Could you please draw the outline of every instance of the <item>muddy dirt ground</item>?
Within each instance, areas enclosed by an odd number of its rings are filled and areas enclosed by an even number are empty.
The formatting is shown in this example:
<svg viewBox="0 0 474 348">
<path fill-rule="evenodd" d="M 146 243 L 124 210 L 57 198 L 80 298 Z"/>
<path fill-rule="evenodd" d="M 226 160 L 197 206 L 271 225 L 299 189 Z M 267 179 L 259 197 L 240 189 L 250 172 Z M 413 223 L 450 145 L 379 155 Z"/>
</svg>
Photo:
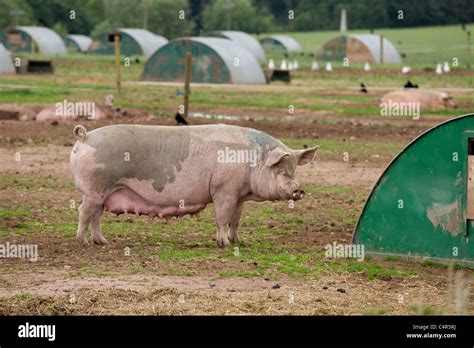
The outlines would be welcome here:
<svg viewBox="0 0 474 348">
<path fill-rule="evenodd" d="M 388 155 L 374 156 L 367 160 L 355 159 L 347 164 L 337 155 L 324 154 L 309 166 L 298 168 L 297 177 L 310 193 L 290 212 L 285 203 L 247 203 L 240 234 L 244 243 L 238 256 L 232 248 L 218 249 L 213 239 L 215 234 L 209 207 L 201 217 L 167 221 L 149 221 L 143 217 L 107 215 L 103 223 L 112 227 L 104 229 L 109 242 L 106 246 L 90 245 L 84 248 L 74 240 L 79 194 L 72 183 L 68 165 L 69 154 L 73 144 L 72 128 L 78 122 L 62 120 L 56 125 L 31 121 L 0 121 L 0 205 L 2 209 L 0 243 L 38 244 L 39 257 L 36 262 L 20 259 L 0 259 L 0 315 L 23 314 L 247 314 L 265 315 L 280 314 L 317 314 L 321 315 L 447 313 L 455 313 L 454 288 L 471 285 L 472 275 L 470 270 L 453 271 L 441 266 L 401 260 L 366 260 L 364 268 L 323 258 L 324 246 L 331 242 L 349 243 L 355 223 L 369 191 L 391 159 Z M 402 147 L 422 132 L 441 120 L 435 117 L 416 123 L 405 120 L 390 120 L 388 126 L 370 117 L 340 117 L 335 124 L 322 121 L 328 118 L 307 114 L 297 122 L 282 119 L 277 121 L 241 120 L 226 122 L 261 129 L 279 138 L 310 139 L 317 144 L 320 139 L 340 141 L 381 142 L 397 142 Z M 175 124 L 173 119 L 154 117 L 141 110 L 129 110 L 129 116 L 118 120 L 89 121 L 85 123 L 88 130 L 113 123 Z M 292 261 L 284 263 L 277 260 L 269 266 L 269 258 L 287 254 L 306 267 L 288 271 Z M 190 119 L 193 124 L 222 122 L 217 120 Z M 474 313 L 469 296 L 463 312 Z M 253 250 L 266 251 L 267 256 L 248 254 Z M 257 214 L 263 210 L 271 212 L 264 216 Z M 128 257 L 124 252 L 127 247 L 132 251 Z M 301 221 L 289 224 L 289 218 Z"/>
</svg>

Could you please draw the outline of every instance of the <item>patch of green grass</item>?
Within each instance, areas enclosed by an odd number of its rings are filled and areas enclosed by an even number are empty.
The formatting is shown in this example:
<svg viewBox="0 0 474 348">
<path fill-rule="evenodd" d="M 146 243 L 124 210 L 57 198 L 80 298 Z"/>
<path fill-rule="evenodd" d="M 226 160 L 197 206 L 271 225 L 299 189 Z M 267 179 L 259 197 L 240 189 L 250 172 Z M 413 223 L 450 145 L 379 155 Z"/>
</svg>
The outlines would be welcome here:
<svg viewBox="0 0 474 348">
<path fill-rule="evenodd" d="M 345 186 L 337 185 L 332 186 L 328 185 L 305 184 L 304 183 L 304 188 L 306 193 L 314 193 L 332 195 L 336 196 L 349 195 L 353 194 L 353 188 Z"/>
<path fill-rule="evenodd" d="M 263 274 L 261 274 L 257 271 L 223 271 L 219 273 L 220 278 L 221 277 L 234 277 L 249 278 L 261 276 Z"/>
<path fill-rule="evenodd" d="M 16 176 L 6 176 L 1 178 L 0 179 L 0 188 L 14 187 L 19 190 L 25 191 L 36 192 L 41 189 L 42 190 L 47 189 L 58 190 L 63 188 L 72 186 L 72 182 L 62 183 L 56 178 L 46 178 L 38 177 L 33 179 L 31 178 Z"/>
<path fill-rule="evenodd" d="M 77 218 L 75 219 L 71 219 L 71 221 L 63 222 L 57 222 L 52 225 L 53 226 L 48 226 L 47 231 L 50 233 L 58 234 L 65 238 L 71 239 L 75 237 L 76 236 L 77 222 Z"/>
<path fill-rule="evenodd" d="M 11 209 L 11 206 L 0 206 L 0 218 L 8 218 L 23 217 L 27 217 L 31 216 L 31 213 L 28 206 L 24 205 L 19 205 L 21 206 L 16 206 L 15 209 Z"/>
<path fill-rule="evenodd" d="M 242 248 L 239 256 L 229 255 L 230 258 L 238 258 L 256 263 L 256 270 L 251 272 L 252 274 L 265 275 L 269 275 L 275 272 L 285 274 L 289 276 L 296 277 L 316 276 L 320 274 L 320 268 L 311 266 L 318 262 L 319 257 L 315 254 L 299 253 L 290 253 L 286 252 L 280 253 L 273 251 L 274 252 L 269 252 L 257 247 L 258 250 Z"/>
<path fill-rule="evenodd" d="M 397 276 L 403 276 L 401 277 L 409 276 L 411 273 L 405 270 L 399 270 L 392 266 L 384 266 L 374 262 L 361 262 L 353 260 L 348 260 L 346 261 L 335 261 L 330 263 L 329 266 L 330 269 L 337 272 L 360 273 L 366 274 L 368 280 L 372 280 L 380 276 L 388 276 L 392 277 Z"/>
<path fill-rule="evenodd" d="M 201 248 L 195 248 L 191 249 L 184 247 L 180 249 L 165 247 L 156 252 L 156 254 L 162 262 L 167 262 L 171 261 L 176 262 L 183 262 L 187 260 L 194 259 L 203 259 L 212 256 L 213 252 L 209 249 Z"/>
<path fill-rule="evenodd" d="M 423 266 L 436 268 L 443 269 L 448 269 L 450 264 L 446 263 L 433 260 L 425 260 L 420 263 Z M 472 266 L 471 266 L 467 264 L 453 262 L 452 267 L 455 270 L 468 269 L 472 269 Z"/>
<path fill-rule="evenodd" d="M 171 276 L 180 276 L 187 275 L 190 273 L 186 271 L 179 268 L 169 267 L 167 270 L 167 274 Z"/>
<path fill-rule="evenodd" d="M 317 158 L 321 158 L 323 160 L 340 160 L 342 163 L 347 152 L 349 163 L 353 160 L 366 161 L 373 159 L 374 154 L 383 159 L 392 158 L 402 150 L 405 145 L 398 142 L 363 141 L 357 140 L 347 141 L 323 139 L 306 139 L 282 139 L 283 143 L 291 148 L 295 149 L 304 147 L 304 145 L 311 146 L 318 145 Z"/>
<path fill-rule="evenodd" d="M 87 276 L 98 277 L 104 277 L 109 276 L 118 275 L 118 273 L 114 271 L 104 269 L 100 269 L 97 267 L 87 266 L 85 266 L 73 271 L 69 271 L 69 275 L 73 277 L 83 277 Z M 90 263 L 87 261 L 81 260 L 85 263 Z"/>
<path fill-rule="evenodd" d="M 375 315 L 386 315 L 390 313 L 390 309 L 388 308 L 380 308 L 370 307 L 363 310 L 362 310 L 361 314 L 364 315 L 374 316 Z"/>
<path fill-rule="evenodd" d="M 27 299 L 31 296 L 30 294 L 26 292 L 23 292 L 16 295 L 16 296 L 21 299 Z"/>
<path fill-rule="evenodd" d="M 85 274 L 84 273 L 83 271 L 73 271 L 75 272 L 70 272 L 69 275 L 73 277 L 81 277 Z"/>
<path fill-rule="evenodd" d="M 25 205 L 17 205 L 13 210 L 11 206 L 0 206 L 0 236 L 4 237 L 9 236 L 22 236 L 27 234 L 33 231 L 38 231 L 42 226 L 40 222 L 34 220 L 34 218 L 31 213 L 29 206 Z M 7 221 L 14 220 L 11 222 Z"/>
<path fill-rule="evenodd" d="M 47 90 L 41 89 L 9 88 L 5 89 L 0 87 L 0 102 L 3 103 L 55 103 L 66 98 L 64 97 L 72 93 L 67 90 Z"/>
<path fill-rule="evenodd" d="M 413 305 L 412 304 L 411 309 L 416 315 L 424 315 L 428 316 L 433 315 L 442 315 L 443 313 L 442 311 L 436 308 L 430 306 L 422 305 Z"/>
<path fill-rule="evenodd" d="M 431 260 L 425 260 L 421 262 L 422 267 L 423 266 L 436 268 L 447 269 L 448 267 L 448 265 L 446 264 L 442 264 L 442 263 Z"/>
</svg>

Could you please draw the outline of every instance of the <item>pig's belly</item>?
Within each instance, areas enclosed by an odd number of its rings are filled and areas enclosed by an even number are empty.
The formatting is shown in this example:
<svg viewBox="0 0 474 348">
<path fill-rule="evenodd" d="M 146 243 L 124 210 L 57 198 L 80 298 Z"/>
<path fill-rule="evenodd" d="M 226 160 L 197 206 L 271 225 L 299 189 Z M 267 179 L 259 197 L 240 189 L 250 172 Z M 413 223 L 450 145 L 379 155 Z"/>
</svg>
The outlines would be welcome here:
<svg viewBox="0 0 474 348">
<path fill-rule="evenodd" d="M 104 203 L 105 210 L 116 214 L 127 213 L 142 215 L 147 215 L 151 217 L 169 218 L 175 216 L 177 217 L 196 213 L 202 210 L 206 207 L 206 204 L 200 204 L 186 205 L 183 207 L 165 205 L 167 206 L 156 205 L 146 200 L 133 191 L 125 188 L 126 189 L 119 189 L 108 196 Z"/>
</svg>

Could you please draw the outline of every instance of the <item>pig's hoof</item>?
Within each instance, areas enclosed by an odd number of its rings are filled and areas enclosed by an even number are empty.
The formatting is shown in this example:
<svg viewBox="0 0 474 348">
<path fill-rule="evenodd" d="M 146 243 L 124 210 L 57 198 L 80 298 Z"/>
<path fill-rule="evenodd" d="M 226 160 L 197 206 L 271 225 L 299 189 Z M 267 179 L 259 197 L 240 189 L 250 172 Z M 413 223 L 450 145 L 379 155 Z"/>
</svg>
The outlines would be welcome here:
<svg viewBox="0 0 474 348">
<path fill-rule="evenodd" d="M 94 236 L 93 240 L 95 244 L 101 245 L 105 245 L 107 242 L 106 238 L 101 235 L 99 236 Z"/>
<path fill-rule="evenodd" d="M 77 237 L 75 238 L 77 242 L 78 242 L 84 246 L 88 245 L 88 241 L 87 238 L 79 237 Z"/>
<path fill-rule="evenodd" d="M 229 236 L 229 242 L 233 244 L 240 244 L 239 238 L 236 236 Z"/>
<path fill-rule="evenodd" d="M 222 238 L 217 238 L 217 245 L 220 247 L 224 247 L 230 245 L 229 239 L 226 237 Z"/>
</svg>

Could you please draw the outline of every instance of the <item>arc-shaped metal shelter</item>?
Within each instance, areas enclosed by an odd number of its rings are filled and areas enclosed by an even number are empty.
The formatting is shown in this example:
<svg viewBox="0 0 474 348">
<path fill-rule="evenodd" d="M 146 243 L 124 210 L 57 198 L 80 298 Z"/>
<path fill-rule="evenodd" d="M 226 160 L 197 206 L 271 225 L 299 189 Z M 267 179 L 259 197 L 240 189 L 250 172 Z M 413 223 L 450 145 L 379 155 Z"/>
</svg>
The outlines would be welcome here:
<svg viewBox="0 0 474 348">
<path fill-rule="evenodd" d="M 148 59 L 142 76 L 142 80 L 177 82 L 184 81 L 185 66 L 184 61 L 186 52 L 192 52 L 191 82 L 200 83 L 224 83 L 247 84 L 266 84 L 265 75 L 258 61 L 249 51 L 233 41 L 224 38 L 204 37 L 191 37 L 172 40 L 158 50 Z"/>
<path fill-rule="evenodd" d="M 47 56 L 58 56 L 67 55 L 67 50 L 63 40 L 56 32 L 46 27 L 30 26 L 16 26 L 7 29 L 5 35 L 2 36 L 2 42 L 6 48 L 12 51 L 28 52 L 32 52 L 32 45 L 34 45 L 34 49 L 35 51 Z"/>
<path fill-rule="evenodd" d="M 350 62 L 361 63 L 367 62 L 376 63 L 402 64 L 401 56 L 395 46 L 386 38 L 379 35 L 371 34 L 353 34 L 351 35 L 344 35 L 333 38 L 324 44 L 320 53 L 320 59 L 328 61 L 337 60 L 341 60 L 347 57 Z M 383 61 L 381 58 L 383 54 Z"/>
<path fill-rule="evenodd" d="M 449 120 L 428 130 L 413 141 L 391 162 L 374 186 L 366 202 L 354 232 L 353 243 L 364 245 L 366 254 L 381 255 L 389 255 L 457 261 L 474 265 L 474 113 Z"/>
<path fill-rule="evenodd" d="M 303 52 L 303 49 L 299 42 L 293 38 L 285 35 L 272 35 L 274 36 L 265 37 L 260 39 L 260 43 L 265 50 L 274 50 L 272 49 L 282 50 L 290 52 Z"/>
<path fill-rule="evenodd" d="M 249 34 L 241 31 L 214 31 L 209 33 L 212 36 L 214 36 L 226 38 L 238 43 L 249 50 L 259 61 L 264 61 L 266 58 L 264 50 L 259 41 Z"/>
<path fill-rule="evenodd" d="M 0 74 L 14 74 L 16 71 L 12 61 L 7 51 L 3 45 L 4 44 L 0 44 Z"/>
<path fill-rule="evenodd" d="M 73 34 L 68 34 L 64 40 L 66 45 L 68 48 L 82 52 L 87 52 L 89 49 L 92 43 L 92 39 L 89 37 L 85 35 Z"/>
<path fill-rule="evenodd" d="M 116 32 L 120 32 L 121 42 L 121 54 L 130 56 L 133 55 L 143 55 L 147 57 L 151 56 L 156 50 L 165 45 L 168 41 L 167 39 L 161 36 L 144 29 L 128 28 L 118 28 L 109 32 L 101 34 L 91 45 L 90 51 L 95 54 L 112 55 L 114 54 L 114 44 L 110 37 Z"/>
</svg>

